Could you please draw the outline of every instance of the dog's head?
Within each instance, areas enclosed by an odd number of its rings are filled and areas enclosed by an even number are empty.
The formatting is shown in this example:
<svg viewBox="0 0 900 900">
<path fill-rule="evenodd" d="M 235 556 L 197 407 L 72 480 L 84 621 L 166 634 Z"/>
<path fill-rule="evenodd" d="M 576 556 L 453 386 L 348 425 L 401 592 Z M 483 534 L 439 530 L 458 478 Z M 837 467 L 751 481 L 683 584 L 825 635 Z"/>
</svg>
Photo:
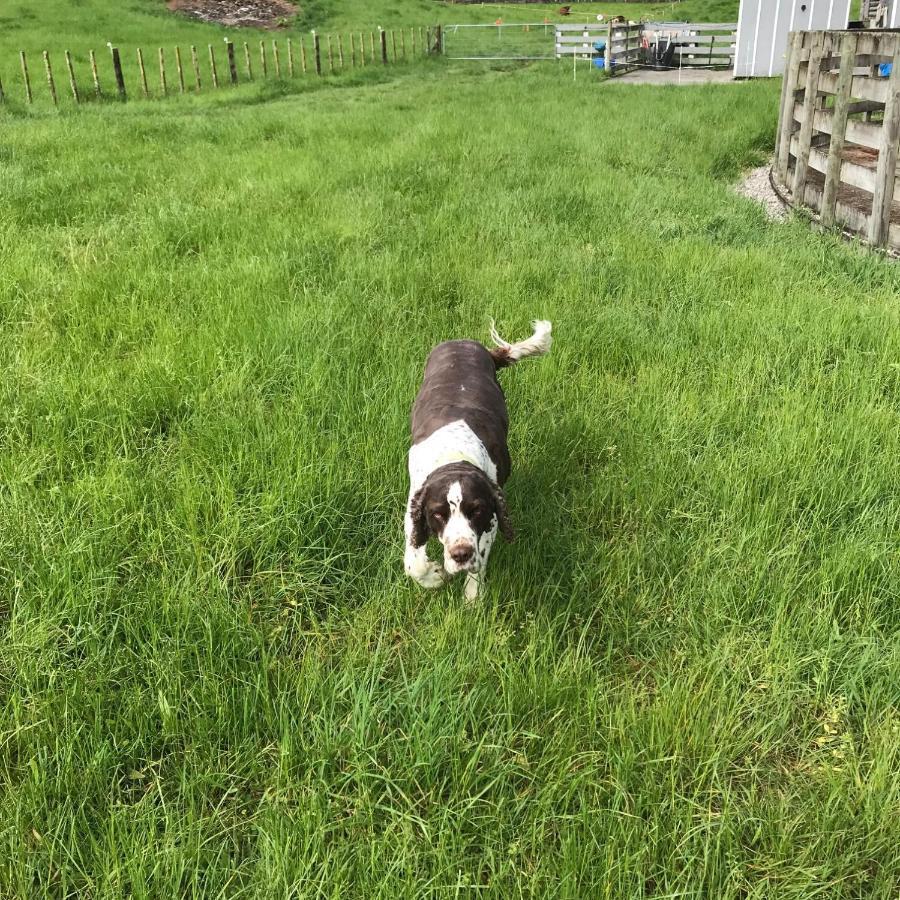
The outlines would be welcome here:
<svg viewBox="0 0 900 900">
<path fill-rule="evenodd" d="M 410 509 L 416 545 L 422 546 L 432 534 L 440 540 L 444 551 L 444 568 L 451 576 L 463 571 L 477 573 L 485 562 L 498 529 L 509 542 L 514 536 L 503 493 L 479 468 L 467 463 L 446 465 L 435 470 L 411 500 Z"/>
</svg>

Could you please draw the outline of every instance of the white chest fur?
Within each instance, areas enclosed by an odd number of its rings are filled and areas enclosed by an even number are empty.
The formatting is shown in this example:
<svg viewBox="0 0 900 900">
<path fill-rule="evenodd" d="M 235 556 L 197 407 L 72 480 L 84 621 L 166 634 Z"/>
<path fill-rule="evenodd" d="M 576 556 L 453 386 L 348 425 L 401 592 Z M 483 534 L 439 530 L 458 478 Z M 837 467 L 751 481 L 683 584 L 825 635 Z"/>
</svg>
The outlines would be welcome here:
<svg viewBox="0 0 900 900">
<path fill-rule="evenodd" d="M 492 481 L 496 483 L 497 472 L 495 463 L 491 459 L 484 445 L 464 420 L 458 420 L 440 428 L 423 441 L 411 447 L 409 454 L 410 494 L 415 493 L 422 485 L 432 472 L 441 467 L 452 463 L 467 462 L 482 470 Z"/>
</svg>

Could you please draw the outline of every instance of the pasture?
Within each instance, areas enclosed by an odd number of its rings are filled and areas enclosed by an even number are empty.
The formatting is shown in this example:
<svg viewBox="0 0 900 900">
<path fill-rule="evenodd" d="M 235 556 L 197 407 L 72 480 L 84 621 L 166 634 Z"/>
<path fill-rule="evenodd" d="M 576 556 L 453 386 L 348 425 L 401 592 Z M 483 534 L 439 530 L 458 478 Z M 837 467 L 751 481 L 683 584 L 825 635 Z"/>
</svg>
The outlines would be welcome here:
<svg viewBox="0 0 900 900">
<path fill-rule="evenodd" d="M 741 171 L 771 153 L 780 84 L 772 81 L 679 90 L 603 84 L 555 66 L 496 71 L 429 62 L 298 93 L 270 85 L 149 104 L 0 110 L 0 390 L 0 897 L 332 897 L 895 898 L 900 880 L 900 559 L 897 555 L 900 381 L 897 267 L 795 220 L 775 226 L 731 188 Z M 445 337 L 485 337 L 491 316 L 508 338 L 525 334 L 533 317 L 552 319 L 556 342 L 551 355 L 502 374 L 512 414 L 510 504 L 518 542 L 494 548 L 485 598 L 467 607 L 460 584 L 427 594 L 403 577 L 401 555 L 408 411 L 428 348 Z"/>
</svg>

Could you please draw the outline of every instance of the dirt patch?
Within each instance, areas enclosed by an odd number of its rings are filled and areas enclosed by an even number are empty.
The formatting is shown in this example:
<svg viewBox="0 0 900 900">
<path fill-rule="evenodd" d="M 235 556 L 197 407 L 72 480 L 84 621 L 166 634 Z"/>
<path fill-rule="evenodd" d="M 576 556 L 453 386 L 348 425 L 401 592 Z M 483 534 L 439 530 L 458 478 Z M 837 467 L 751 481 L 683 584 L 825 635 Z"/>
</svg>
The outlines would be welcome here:
<svg viewBox="0 0 900 900">
<path fill-rule="evenodd" d="M 286 26 L 298 11 L 298 7 L 287 0 L 168 0 L 167 5 L 170 10 L 201 21 L 231 27 L 248 27 L 272 29 Z"/>
</svg>

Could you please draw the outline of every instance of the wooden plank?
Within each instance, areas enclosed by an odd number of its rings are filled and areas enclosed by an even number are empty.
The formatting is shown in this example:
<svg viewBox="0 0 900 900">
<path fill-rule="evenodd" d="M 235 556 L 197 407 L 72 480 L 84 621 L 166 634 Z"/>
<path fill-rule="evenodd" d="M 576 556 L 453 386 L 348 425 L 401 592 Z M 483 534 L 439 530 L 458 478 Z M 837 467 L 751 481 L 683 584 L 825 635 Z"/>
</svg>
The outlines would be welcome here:
<svg viewBox="0 0 900 900">
<path fill-rule="evenodd" d="M 238 77 L 234 43 L 231 41 L 226 41 L 227 59 L 229 70 L 229 75 L 231 84 L 236 85 L 238 82 Z"/>
<path fill-rule="evenodd" d="M 195 44 L 190 46 L 192 66 L 195 78 L 195 85 L 198 92 L 201 90 L 201 77 L 198 57 Z"/>
<path fill-rule="evenodd" d="M 845 159 L 841 162 L 840 182 L 847 185 L 858 188 L 871 194 L 875 192 L 876 178 L 876 170 Z M 827 176 L 828 155 L 820 149 L 810 147 L 808 157 L 808 167 Z M 800 145 L 796 136 L 792 141 L 792 150 L 795 155 L 799 154 Z"/>
<path fill-rule="evenodd" d="M 777 166 L 781 153 L 781 143 L 780 139 L 787 115 L 794 106 L 794 96 L 790 97 L 790 106 L 787 102 L 789 77 L 787 73 L 791 70 L 792 60 L 796 51 L 794 36 L 790 34 L 787 44 L 786 56 L 781 88 L 781 95 L 778 114 L 778 122 L 776 130 L 776 147 L 775 162 Z"/>
<path fill-rule="evenodd" d="M 176 67 L 179 83 L 179 90 L 181 94 L 185 93 L 185 85 L 182 60 L 179 46 L 175 46 Z"/>
<path fill-rule="evenodd" d="M 141 80 L 142 91 L 145 98 L 149 96 L 149 92 L 143 56 L 141 48 L 137 48 L 137 57 Z"/>
<path fill-rule="evenodd" d="M 70 83 L 70 88 L 75 103 L 79 104 L 80 100 L 79 91 L 77 85 L 75 73 L 71 57 L 70 50 L 65 50 L 65 57 Z"/>
<path fill-rule="evenodd" d="M 50 59 L 48 51 L 44 50 L 43 53 L 43 58 L 49 89 L 54 106 L 58 106 L 58 101 L 54 78 Z"/>
<path fill-rule="evenodd" d="M 813 112 L 817 98 L 817 90 L 820 71 L 822 40 L 820 35 L 813 46 L 810 60 L 808 64 L 804 105 L 805 118 L 801 125 L 799 136 L 799 151 L 796 155 L 792 193 L 796 197 L 802 196 L 802 189 L 805 183 L 813 129 Z"/>
<path fill-rule="evenodd" d="M 89 53 L 92 76 L 95 92 L 97 99 L 101 99 L 102 95 L 101 87 L 99 79 L 98 70 L 96 60 L 95 53 L 92 49 Z"/>
<path fill-rule="evenodd" d="M 879 149 L 879 156 L 869 233 L 868 238 L 871 245 L 880 248 L 886 244 L 890 227 L 893 200 L 896 190 L 896 171 L 900 133 L 900 41 L 896 42 L 894 55 L 882 127 L 882 143 Z"/>
<path fill-rule="evenodd" d="M 167 81 L 164 54 L 164 49 L 160 46 L 158 49 L 158 58 L 160 82 L 160 89 L 163 97 L 167 96 Z"/>
<path fill-rule="evenodd" d="M 864 238 L 868 235 L 870 219 L 869 214 L 855 206 L 837 201 L 835 212 L 836 223 L 847 231 L 856 233 Z M 822 187 L 817 184 L 809 183 L 806 187 L 805 204 L 813 210 L 818 209 L 821 203 Z M 887 245 L 894 250 L 900 250 L 900 224 L 891 223 L 888 235 Z"/>
<path fill-rule="evenodd" d="M 794 128 L 793 110 L 799 73 L 800 59 L 799 53 L 802 36 L 800 32 L 794 32 L 791 37 L 791 48 L 790 61 L 785 73 L 783 91 L 785 102 L 781 119 L 781 125 L 776 163 L 776 172 L 781 183 L 786 186 L 791 138 Z"/>
<path fill-rule="evenodd" d="M 869 123 L 856 119 L 847 118 L 843 129 L 835 128 L 833 117 L 837 107 L 833 109 L 818 109 L 814 111 L 814 130 L 830 135 L 842 132 L 844 137 L 848 142 L 874 150 L 879 149 L 881 140 L 881 128 L 880 123 Z M 801 104 L 795 104 L 794 111 L 795 118 L 802 123 L 805 113 Z M 849 94 L 846 104 L 849 111 Z"/>
<path fill-rule="evenodd" d="M 823 226 L 830 227 L 835 223 L 835 208 L 841 173 L 842 157 L 848 122 L 848 110 L 854 65 L 856 56 L 856 35 L 847 32 L 842 41 L 841 68 L 838 80 L 836 101 L 833 113 L 817 112 L 816 119 L 828 120 L 820 123 L 823 127 L 816 126 L 818 131 L 828 131 L 831 136 L 826 166 L 826 177 L 820 212 Z"/>
<path fill-rule="evenodd" d="M 888 87 L 887 79 L 874 79 L 870 77 L 854 77 L 850 92 L 852 97 L 877 102 L 883 104 L 887 101 Z M 825 93 L 836 94 L 838 87 L 838 75 L 823 72 L 818 79 L 818 89 Z M 798 87 L 804 87 L 803 82 Z"/>
<path fill-rule="evenodd" d="M 117 87 L 117 93 L 119 97 L 123 101 L 127 99 L 126 87 L 124 80 L 120 54 L 118 47 L 110 47 L 113 69 Z"/>
<path fill-rule="evenodd" d="M 213 86 L 217 89 L 219 86 L 216 61 L 215 59 L 214 48 L 212 44 L 208 44 L 208 50 L 210 63 L 211 77 Z"/>
</svg>

